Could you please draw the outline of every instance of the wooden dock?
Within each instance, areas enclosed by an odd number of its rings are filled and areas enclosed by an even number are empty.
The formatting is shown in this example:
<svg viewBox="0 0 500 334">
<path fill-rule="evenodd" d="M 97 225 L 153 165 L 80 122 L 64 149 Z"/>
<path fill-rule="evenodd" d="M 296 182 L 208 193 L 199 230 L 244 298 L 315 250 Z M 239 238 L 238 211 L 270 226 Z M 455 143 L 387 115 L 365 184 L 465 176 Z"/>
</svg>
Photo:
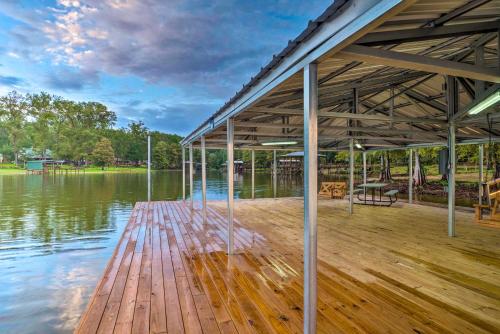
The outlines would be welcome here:
<svg viewBox="0 0 500 334">
<path fill-rule="evenodd" d="M 303 250 L 302 199 L 236 200 L 235 244 L 238 254 L 228 257 L 225 252 L 226 244 L 225 202 L 209 202 L 208 220 L 204 222 L 199 209 L 192 211 L 181 202 L 137 203 L 115 252 L 82 317 L 76 333 L 302 333 Z M 500 230 L 473 224 L 473 214 L 457 212 L 457 238 L 447 238 L 446 233 L 446 209 L 402 204 L 391 207 L 355 207 L 354 216 L 348 216 L 345 201 L 321 200 L 319 204 L 318 225 L 318 333 L 500 333 Z"/>
</svg>

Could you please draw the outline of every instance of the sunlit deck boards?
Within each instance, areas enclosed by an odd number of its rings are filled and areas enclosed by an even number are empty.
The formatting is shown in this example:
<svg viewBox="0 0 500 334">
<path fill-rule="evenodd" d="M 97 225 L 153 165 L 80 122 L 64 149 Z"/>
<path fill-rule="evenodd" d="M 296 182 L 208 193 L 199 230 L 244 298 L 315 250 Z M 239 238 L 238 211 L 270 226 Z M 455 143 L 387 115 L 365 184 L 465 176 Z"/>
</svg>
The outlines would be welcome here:
<svg viewBox="0 0 500 334">
<path fill-rule="evenodd" d="M 78 333 L 112 332 L 123 333 L 180 333 L 232 333 L 298 333 L 302 332 L 302 200 L 298 199 L 236 201 L 235 245 L 238 253 L 230 258 L 225 254 L 225 202 L 211 202 L 207 223 L 202 222 L 201 211 L 192 212 L 180 202 L 138 203 L 116 251 L 77 329 Z M 346 201 L 319 201 L 319 219 L 318 331 L 324 333 L 347 332 L 477 333 L 500 332 L 500 230 L 474 225 L 472 214 L 457 213 L 457 238 L 447 238 L 446 233 L 446 209 L 414 206 L 384 208 L 358 207 L 351 218 L 346 213 Z"/>
</svg>

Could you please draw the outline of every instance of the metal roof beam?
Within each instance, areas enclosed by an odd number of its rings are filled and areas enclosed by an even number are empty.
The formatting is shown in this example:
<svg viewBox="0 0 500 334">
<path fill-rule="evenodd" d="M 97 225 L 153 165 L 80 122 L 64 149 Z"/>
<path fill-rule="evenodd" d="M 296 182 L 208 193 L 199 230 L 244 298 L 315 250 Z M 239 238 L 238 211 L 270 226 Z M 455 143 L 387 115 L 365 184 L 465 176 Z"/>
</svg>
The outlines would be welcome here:
<svg viewBox="0 0 500 334">
<path fill-rule="evenodd" d="M 325 111 L 319 113 L 318 117 L 324 117 L 349 119 L 362 120 L 372 120 L 392 122 L 401 123 L 399 122 L 410 123 L 419 123 L 442 124 L 448 124 L 445 120 L 430 118 L 395 117 L 391 117 L 383 115 L 367 114 L 354 114 L 350 113 L 330 112 L 323 112 Z M 302 111 L 297 109 L 291 109 L 281 108 L 277 109 L 269 108 L 261 108 L 258 110 L 254 110 L 255 112 L 259 112 L 271 114 L 290 115 L 295 115 L 297 116 L 302 115 Z"/>
<path fill-rule="evenodd" d="M 492 0 L 473 0 L 469 2 L 434 20 L 430 22 L 426 25 L 431 27 L 440 26 L 447 22 L 448 22 L 482 5 L 491 1 Z"/>
<path fill-rule="evenodd" d="M 484 33 L 497 31 L 500 26 L 499 21 L 490 21 L 486 22 L 480 22 L 445 26 L 424 28 L 411 29 L 392 31 L 375 32 L 367 35 L 358 40 L 355 44 L 361 44 L 367 46 L 404 43 L 426 40 L 436 39 L 468 35 Z"/>
<path fill-rule="evenodd" d="M 463 63 L 413 54 L 392 51 L 380 49 L 359 45 L 350 45 L 335 55 L 336 57 L 344 59 L 361 61 L 374 64 L 401 68 L 453 76 L 457 76 L 497 83 L 500 83 L 500 70 L 497 69 Z"/>
<path fill-rule="evenodd" d="M 435 100 L 429 99 L 425 96 L 413 90 L 407 90 L 404 94 L 415 100 L 432 108 L 442 112 L 446 112 L 446 106 Z"/>
<path fill-rule="evenodd" d="M 385 75 L 362 80 L 358 80 L 350 82 L 345 82 L 338 84 L 332 84 L 320 86 L 320 99 L 324 97 L 326 94 L 349 91 L 349 93 L 341 96 L 350 96 L 352 99 L 352 89 L 357 88 L 362 88 L 370 87 L 370 91 L 383 91 L 390 85 L 396 85 L 420 78 L 428 74 L 427 72 L 417 71 L 419 72 L 400 73 L 400 70 L 398 73 L 391 76 Z M 302 88 L 286 91 L 286 95 L 280 94 L 281 95 L 270 96 L 263 100 L 259 105 L 270 105 L 297 100 L 301 100 L 303 95 Z"/>
<path fill-rule="evenodd" d="M 324 130 L 343 131 L 348 131 L 364 133 L 377 133 L 389 135 L 407 135 L 429 137 L 438 137 L 439 135 L 443 136 L 447 135 L 447 131 L 435 131 L 405 130 L 386 128 L 362 127 L 334 126 L 323 126 L 319 128 Z M 243 136 L 268 137 L 279 137 L 298 138 L 302 138 L 302 131 L 303 125 L 295 128 L 299 130 L 293 133 L 286 134 L 279 132 L 279 133 L 240 131 L 235 131 L 233 134 Z M 218 136 L 227 135 L 226 131 L 222 130 L 211 133 L 210 135 Z M 463 134 L 457 134 L 457 136 L 472 138 L 476 138 L 478 136 Z M 323 133 L 326 136 L 332 135 Z"/>
</svg>

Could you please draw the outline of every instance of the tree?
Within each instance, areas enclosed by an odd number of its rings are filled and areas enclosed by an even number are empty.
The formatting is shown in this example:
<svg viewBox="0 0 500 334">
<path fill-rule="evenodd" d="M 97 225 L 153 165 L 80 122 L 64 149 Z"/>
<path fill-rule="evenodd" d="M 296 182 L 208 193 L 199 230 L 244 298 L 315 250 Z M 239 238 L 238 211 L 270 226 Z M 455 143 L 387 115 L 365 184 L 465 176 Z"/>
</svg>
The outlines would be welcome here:
<svg viewBox="0 0 500 334">
<path fill-rule="evenodd" d="M 413 181 L 416 187 L 421 186 L 425 184 L 426 182 L 426 178 L 425 173 L 420 161 L 419 154 L 418 150 L 415 150 L 415 164 L 413 176 Z"/>
<path fill-rule="evenodd" d="M 142 121 L 137 122 L 133 122 L 129 124 L 130 140 L 130 145 L 128 155 L 128 160 L 137 162 L 146 160 L 147 156 L 147 140 L 148 130 Z"/>
<path fill-rule="evenodd" d="M 160 142 L 156 144 L 153 150 L 153 164 L 155 168 L 160 169 L 166 169 L 168 168 L 167 147 L 167 143 L 160 141 Z"/>
<path fill-rule="evenodd" d="M 177 143 L 168 143 L 163 141 L 159 141 L 155 146 L 153 150 L 153 159 L 155 168 L 162 169 L 168 169 L 179 168 L 181 164 L 181 146 Z"/>
<path fill-rule="evenodd" d="M 96 144 L 103 137 L 108 138 L 111 142 L 115 156 L 123 160 L 134 161 L 138 163 L 146 159 L 147 151 L 146 139 L 149 132 L 154 143 L 165 142 L 169 168 L 179 168 L 181 163 L 179 143 L 182 138 L 178 135 L 162 133 L 158 131 L 149 131 L 142 122 L 132 122 L 127 128 L 113 129 L 116 119 L 116 114 L 101 103 L 95 102 L 75 102 L 45 93 L 21 95 L 14 91 L 0 98 L 0 153 L 4 158 L 17 161 L 23 152 L 34 152 L 46 158 L 50 149 L 53 158 L 68 160 L 80 164 L 93 155 Z M 194 153 L 199 155 L 199 150 Z"/>
<path fill-rule="evenodd" d="M 103 137 L 96 145 L 92 153 L 92 155 L 94 162 L 97 166 L 101 166 L 103 170 L 105 166 L 112 164 L 115 160 L 113 148 L 110 140 Z"/>
<path fill-rule="evenodd" d="M 54 150 L 57 157 L 80 162 L 88 158 L 102 132 L 106 129 L 114 125 L 116 118 L 115 113 L 108 110 L 106 106 L 96 102 L 75 102 L 57 98 L 54 102 L 54 108 L 56 115 L 55 131 L 56 137 L 56 143 Z"/>
<path fill-rule="evenodd" d="M 33 143 L 33 149 L 43 157 L 47 157 L 47 152 L 54 144 L 54 135 L 53 131 L 54 129 L 53 125 L 55 120 L 55 116 L 53 106 L 53 98 L 48 93 L 43 92 L 39 94 L 27 95 L 27 99 L 30 105 L 29 115 L 31 116 L 33 120 L 30 125 L 31 125 L 29 132 Z"/>
<path fill-rule="evenodd" d="M 5 128 L 14 156 L 15 163 L 17 166 L 19 153 L 23 146 L 22 144 L 26 141 L 26 126 L 28 110 L 28 106 L 25 97 L 14 91 L 5 96 L 0 98 L 0 119 L 1 125 Z"/>
<path fill-rule="evenodd" d="M 172 143 L 167 143 L 166 151 L 168 168 L 172 169 L 181 167 L 182 161 L 181 148 L 179 143 L 175 143 L 171 142 Z"/>
<path fill-rule="evenodd" d="M 381 160 L 381 164 L 380 177 L 379 176 L 380 181 L 391 181 L 392 179 L 391 171 L 390 162 L 389 152 L 382 152 L 381 157 L 380 155 Z"/>
</svg>

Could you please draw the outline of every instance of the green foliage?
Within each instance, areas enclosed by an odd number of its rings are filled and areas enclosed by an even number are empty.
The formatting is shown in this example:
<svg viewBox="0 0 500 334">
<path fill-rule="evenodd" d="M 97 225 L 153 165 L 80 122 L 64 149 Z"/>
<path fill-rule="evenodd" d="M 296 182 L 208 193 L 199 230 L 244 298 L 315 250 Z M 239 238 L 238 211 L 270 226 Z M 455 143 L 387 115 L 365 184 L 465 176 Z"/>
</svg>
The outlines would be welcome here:
<svg viewBox="0 0 500 334">
<path fill-rule="evenodd" d="M 96 145 L 92 153 L 92 158 L 95 165 L 102 167 L 109 166 L 114 162 L 115 158 L 113 148 L 110 140 L 106 138 L 102 138 Z"/>
<path fill-rule="evenodd" d="M 180 145 L 174 142 L 170 142 L 160 141 L 155 146 L 153 150 L 153 164 L 155 168 L 160 169 L 167 169 L 180 168 L 182 162 L 181 149 Z"/>
<path fill-rule="evenodd" d="M 12 92 L 0 98 L 0 152 L 6 160 L 17 160 L 26 149 L 32 149 L 34 153 L 43 157 L 51 156 L 52 158 L 67 160 L 80 164 L 91 158 L 95 158 L 93 154 L 99 139 L 105 137 L 110 141 L 115 157 L 122 161 L 130 162 L 137 165 L 146 160 L 147 154 L 147 135 L 151 134 L 153 144 L 162 141 L 168 144 L 169 168 L 179 168 L 181 164 L 179 141 L 181 136 L 167 134 L 156 131 L 150 132 L 142 122 L 131 122 L 127 128 L 113 129 L 117 118 L 115 113 L 99 102 L 75 102 L 45 93 L 20 95 L 16 92 Z"/>
<path fill-rule="evenodd" d="M 168 144 L 162 141 L 155 145 L 155 146 L 153 150 L 153 166 L 157 169 L 167 169 L 168 167 L 167 145 Z"/>
<path fill-rule="evenodd" d="M 5 129 L 6 135 L 11 146 L 12 152 L 14 156 L 15 163 L 17 166 L 19 153 L 27 138 L 26 133 L 26 121 L 28 114 L 28 103 L 26 98 L 16 92 L 12 92 L 0 98 L 0 126 Z"/>
</svg>

